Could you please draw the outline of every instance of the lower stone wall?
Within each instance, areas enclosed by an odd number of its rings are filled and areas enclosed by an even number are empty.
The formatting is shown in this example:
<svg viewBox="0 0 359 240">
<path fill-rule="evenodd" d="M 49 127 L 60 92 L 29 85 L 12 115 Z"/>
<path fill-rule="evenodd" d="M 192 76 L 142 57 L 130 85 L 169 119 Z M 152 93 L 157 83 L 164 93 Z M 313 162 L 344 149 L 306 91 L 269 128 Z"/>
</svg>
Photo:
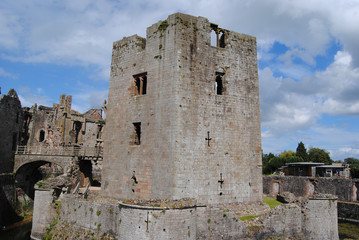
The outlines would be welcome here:
<svg viewBox="0 0 359 240">
<path fill-rule="evenodd" d="M 190 207 L 171 209 L 156 207 L 149 207 L 132 205 L 120 204 L 120 216 L 119 214 L 120 221 L 119 234 L 122 239 L 134 240 L 141 239 L 196 239 L 196 206 Z"/>
<path fill-rule="evenodd" d="M 357 201 L 359 198 L 359 191 L 356 190 L 359 188 L 359 179 L 350 179 L 328 178 L 299 177 L 293 176 L 263 176 L 263 193 L 268 195 L 275 196 L 280 193 L 286 192 L 290 192 L 294 194 L 298 197 L 303 196 L 310 197 L 317 193 L 326 194 L 330 194 L 338 196 L 338 200 L 345 201 Z"/>
<path fill-rule="evenodd" d="M 77 199 L 74 195 L 66 195 L 62 198 L 61 202 L 60 215 L 60 220 L 65 221 L 83 228 L 90 229 L 95 231 L 99 231 L 112 234 L 117 235 L 118 231 L 119 221 L 119 214 L 120 210 L 118 204 L 114 204 L 97 202 L 93 202 L 81 199 Z"/>
<path fill-rule="evenodd" d="M 359 204 L 358 202 L 354 203 L 346 202 L 338 202 L 338 218 L 344 220 L 350 221 L 357 222 L 359 223 Z"/>
<path fill-rule="evenodd" d="M 7 226 L 13 223 L 19 219 L 15 211 L 16 203 L 16 192 L 14 176 L 11 174 L 1 174 L 0 177 L 0 227 L 5 226 Z"/>
<path fill-rule="evenodd" d="M 52 205 L 53 201 L 53 194 L 54 190 L 36 190 L 35 193 L 35 197 L 33 215 L 33 221 L 31 233 L 31 238 L 34 239 L 42 239 L 43 234 L 46 232 L 46 227 L 48 227 L 55 217 L 56 213 Z"/>
<path fill-rule="evenodd" d="M 167 208 L 132 205 L 117 203 L 95 202 L 79 199 L 74 195 L 68 194 L 61 199 L 61 208 L 57 211 L 59 224 L 65 225 L 69 232 L 79 233 L 79 229 L 83 229 L 82 233 L 91 234 L 111 234 L 112 238 L 121 239 L 217 239 L 267 239 L 274 236 L 284 238 L 293 236 L 297 239 L 338 239 L 337 220 L 337 206 L 336 199 L 309 199 L 301 205 L 293 204 L 286 204 L 278 206 L 270 211 L 249 221 L 241 221 L 238 215 L 219 206 L 194 206 L 179 208 Z M 50 195 L 36 192 L 34 219 L 34 226 L 40 226 L 36 221 L 48 220 L 48 226 L 52 221 L 47 217 L 37 218 L 49 214 L 42 211 L 53 211 Z M 47 202 L 36 203 L 45 199 Z M 42 225 L 43 234 L 46 228 Z M 35 207 L 41 205 L 41 209 Z"/>
</svg>

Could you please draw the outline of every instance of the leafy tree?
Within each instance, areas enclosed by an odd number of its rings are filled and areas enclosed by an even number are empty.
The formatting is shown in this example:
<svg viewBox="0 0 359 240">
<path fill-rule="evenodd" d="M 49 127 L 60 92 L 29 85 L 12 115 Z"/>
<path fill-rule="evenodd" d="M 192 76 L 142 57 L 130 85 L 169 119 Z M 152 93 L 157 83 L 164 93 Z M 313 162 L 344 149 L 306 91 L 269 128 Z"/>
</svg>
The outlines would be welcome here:
<svg viewBox="0 0 359 240">
<path fill-rule="evenodd" d="M 263 154 L 262 157 L 262 170 L 263 174 L 270 174 L 271 172 L 270 168 L 269 167 L 269 163 L 270 159 L 271 159 L 275 157 L 275 155 L 271 153 L 267 154 Z"/>
<path fill-rule="evenodd" d="M 353 158 L 346 158 L 345 160 L 344 158 L 344 163 L 349 164 L 350 164 L 350 173 L 352 178 L 359 178 L 359 159 Z"/>
<path fill-rule="evenodd" d="M 290 156 L 286 158 L 285 157 L 285 162 L 287 163 L 302 162 L 303 162 L 303 159 L 302 158 L 295 155 L 294 156 Z"/>
<path fill-rule="evenodd" d="M 333 161 L 331 159 L 328 152 L 322 149 L 318 148 L 310 148 L 308 152 L 308 157 L 309 161 L 314 162 L 318 162 L 326 164 L 324 165 L 328 165 L 332 164 Z"/>
<path fill-rule="evenodd" d="M 348 158 L 344 159 L 344 161 L 346 164 L 357 165 L 359 166 L 359 159 L 353 158 Z"/>
<path fill-rule="evenodd" d="M 304 142 L 300 142 L 300 144 L 299 142 L 296 150 L 296 155 L 301 158 L 303 158 L 301 159 L 305 162 L 308 161 L 308 154 L 306 149 L 303 143 Z"/>
<path fill-rule="evenodd" d="M 279 156 L 279 157 L 284 158 L 286 158 L 291 157 L 296 155 L 296 153 L 290 150 L 288 151 L 283 151 Z"/>
<path fill-rule="evenodd" d="M 271 158 L 268 165 L 268 169 L 270 172 L 271 173 L 275 172 L 277 169 L 285 165 L 285 160 L 286 159 L 276 156 L 272 158 Z"/>
</svg>

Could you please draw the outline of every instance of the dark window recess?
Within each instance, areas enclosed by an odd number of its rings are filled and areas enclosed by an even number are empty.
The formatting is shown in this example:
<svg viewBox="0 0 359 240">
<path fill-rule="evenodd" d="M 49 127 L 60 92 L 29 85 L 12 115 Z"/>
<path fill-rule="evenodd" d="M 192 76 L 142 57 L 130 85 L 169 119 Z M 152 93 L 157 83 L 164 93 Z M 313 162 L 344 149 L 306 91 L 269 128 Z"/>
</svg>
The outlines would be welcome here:
<svg viewBox="0 0 359 240">
<path fill-rule="evenodd" d="M 218 25 L 212 24 L 211 25 L 211 45 L 214 46 L 221 48 L 225 48 L 225 37 L 224 30 L 218 27 Z"/>
<path fill-rule="evenodd" d="M 143 95 L 147 94 L 147 73 L 140 73 L 142 74 L 133 75 L 134 81 L 136 88 L 136 95 Z"/>
<path fill-rule="evenodd" d="M 12 145 L 12 151 L 16 151 L 17 143 L 17 133 L 15 133 L 13 134 Z"/>
<path fill-rule="evenodd" d="M 141 122 L 135 122 L 134 124 L 133 122 L 134 128 L 134 139 L 133 143 L 136 145 L 140 145 L 141 141 Z"/>
<path fill-rule="evenodd" d="M 215 90 L 217 95 L 223 95 L 224 91 L 223 79 L 224 73 L 218 72 L 216 72 L 216 77 Z"/>
<path fill-rule="evenodd" d="M 45 131 L 43 130 L 41 130 L 39 134 L 39 142 L 43 142 L 45 139 Z"/>
<path fill-rule="evenodd" d="M 82 127 L 82 123 L 78 121 L 74 121 L 73 125 L 73 129 L 75 132 L 75 143 L 78 143 L 78 138 L 80 131 Z"/>
</svg>

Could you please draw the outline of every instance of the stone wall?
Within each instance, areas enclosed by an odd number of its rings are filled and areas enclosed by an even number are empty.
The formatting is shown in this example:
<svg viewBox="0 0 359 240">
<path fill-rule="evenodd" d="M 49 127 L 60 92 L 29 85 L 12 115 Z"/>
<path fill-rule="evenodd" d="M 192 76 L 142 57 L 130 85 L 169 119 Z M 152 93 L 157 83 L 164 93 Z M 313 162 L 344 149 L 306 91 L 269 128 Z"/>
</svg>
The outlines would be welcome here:
<svg viewBox="0 0 359 240">
<path fill-rule="evenodd" d="M 14 222 L 18 220 L 20 220 L 15 211 L 16 201 L 15 183 L 14 176 L 9 174 L 0 174 L 0 227 L 9 225 Z"/>
<path fill-rule="evenodd" d="M 35 192 L 35 196 L 33 216 L 33 220 L 31 234 L 31 238 L 34 239 L 42 239 L 42 237 L 46 231 L 46 229 L 53 221 L 56 216 L 56 213 L 54 208 L 52 204 L 53 202 L 53 190 L 38 190 L 36 191 Z"/>
<path fill-rule="evenodd" d="M 11 173 L 13 170 L 14 159 L 14 154 L 18 143 L 20 138 L 20 134 L 22 129 L 23 115 L 21 107 L 21 103 L 19 99 L 15 90 L 11 89 L 7 95 L 2 95 L 0 99 L 0 137 L 0 174 L 5 173 Z"/>
<path fill-rule="evenodd" d="M 119 230 L 119 236 L 124 239 L 132 240 L 143 239 L 197 239 L 196 228 L 196 206 L 178 209 L 169 209 L 157 207 L 150 207 L 121 204 L 120 205 L 119 223 L 120 221 Z"/>
<path fill-rule="evenodd" d="M 359 186 L 359 179 L 352 179 L 330 178 L 319 178 L 305 177 L 283 176 L 263 176 L 263 193 L 269 195 L 275 196 L 279 193 L 288 192 L 294 193 L 297 197 L 304 196 L 308 197 L 318 193 L 330 194 L 338 196 L 338 200 L 345 201 L 357 201 L 359 192 L 356 190 Z"/>
<path fill-rule="evenodd" d="M 14 155 L 17 145 L 21 138 L 22 125 L 23 119 L 23 114 L 20 101 L 15 90 L 11 89 L 7 95 L 2 95 L 0 99 L 0 150 L 0 226 L 8 225 L 12 223 L 16 220 L 18 220 L 15 211 L 16 196 L 14 175 L 12 175 L 14 163 Z"/>
<path fill-rule="evenodd" d="M 61 203 L 60 217 L 61 221 L 66 221 L 79 227 L 87 229 L 96 230 L 107 233 L 116 234 L 118 233 L 119 219 L 119 214 L 120 210 L 117 204 L 113 204 L 97 202 L 92 202 L 84 200 L 78 199 L 72 195 L 66 195 L 62 198 Z"/>
<path fill-rule="evenodd" d="M 102 195 L 122 199 L 178 199 L 190 197 L 204 203 L 230 203 L 260 201 L 262 196 L 260 127 L 256 40 L 254 37 L 222 29 L 225 47 L 211 46 L 211 31 L 217 27 L 205 18 L 177 13 L 147 28 L 146 39 L 136 36 L 127 37 L 114 43 L 113 47 L 105 139 Z M 147 82 L 145 95 L 139 91 L 145 76 Z M 219 84 L 223 90 L 218 93 Z"/>
<path fill-rule="evenodd" d="M 299 239 L 338 239 L 337 220 L 337 200 L 331 198 L 309 199 L 301 205 L 295 204 L 287 204 L 281 205 L 251 220 L 242 221 L 239 216 L 231 210 L 216 206 L 191 206 L 179 208 L 169 208 L 131 205 L 120 203 L 96 202 L 79 199 L 72 195 L 66 195 L 62 198 L 58 221 L 66 224 L 68 232 L 76 232 L 79 228 L 96 232 L 113 235 L 118 239 L 154 239 L 158 240 L 167 239 L 271 239 L 275 237 L 281 239 L 289 237 Z M 47 208 L 44 202 L 43 208 Z"/>
<path fill-rule="evenodd" d="M 74 145 L 89 147 L 102 146 L 102 139 L 103 123 L 98 121 L 102 121 L 102 109 L 91 109 L 83 114 L 71 109 L 72 97 L 64 94 L 60 96 L 60 104 L 55 104 L 51 107 L 41 106 L 37 107 L 36 103 L 31 109 L 26 108 L 26 113 L 28 116 L 26 123 L 28 126 L 28 140 L 24 145 L 31 146 L 42 146 L 50 148 L 59 146 Z"/>
<path fill-rule="evenodd" d="M 359 223 L 359 203 L 349 202 L 340 202 L 339 200 L 338 205 L 338 219 L 353 221 Z"/>
</svg>

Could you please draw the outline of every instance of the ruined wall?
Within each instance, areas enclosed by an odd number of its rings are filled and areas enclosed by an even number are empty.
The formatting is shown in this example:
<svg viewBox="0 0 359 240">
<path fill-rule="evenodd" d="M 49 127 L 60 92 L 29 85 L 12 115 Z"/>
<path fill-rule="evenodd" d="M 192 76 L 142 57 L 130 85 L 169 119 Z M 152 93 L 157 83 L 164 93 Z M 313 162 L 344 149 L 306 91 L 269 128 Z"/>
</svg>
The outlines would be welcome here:
<svg viewBox="0 0 359 240">
<path fill-rule="evenodd" d="M 359 179 L 350 179 L 328 178 L 297 177 L 289 176 L 263 176 L 263 193 L 270 195 L 275 196 L 279 193 L 288 192 L 294 193 L 297 197 L 302 196 L 312 196 L 317 193 L 330 194 L 338 196 L 338 200 L 347 201 L 357 201 L 359 194 L 357 190 L 359 183 Z"/>
<path fill-rule="evenodd" d="M 53 107 L 39 106 L 35 105 L 26 112 L 29 116 L 28 128 L 29 134 L 29 139 L 24 145 L 35 147 L 46 147 L 48 148 L 60 146 L 72 146 L 74 145 L 88 147 L 102 146 L 102 133 L 104 126 L 101 109 L 91 109 L 85 113 L 81 114 L 71 109 L 72 101 L 72 97 L 64 94 L 60 96 L 59 104 L 53 104 Z"/>
<path fill-rule="evenodd" d="M 16 194 L 15 189 L 15 180 L 13 175 L 12 175 L 14 163 L 14 154 L 18 143 L 21 137 L 21 133 L 23 120 L 23 113 L 21 109 L 21 103 L 15 90 L 11 89 L 7 95 L 2 95 L 0 99 L 0 150 L 0 226 L 8 225 L 14 222 L 17 218 L 15 211 Z"/>
<path fill-rule="evenodd" d="M 14 162 L 13 160 L 16 149 L 20 137 L 21 129 L 22 131 L 23 114 L 21 108 L 21 103 L 19 99 L 15 90 L 11 89 L 7 95 L 2 95 L 0 99 L 0 137 L 0 174 L 5 173 L 11 173 L 13 170 L 13 166 Z"/>
<path fill-rule="evenodd" d="M 15 180 L 13 175 L 6 174 L 0 174 L 0 227 L 5 226 L 7 226 L 18 220 L 19 220 L 19 218 L 16 213 L 15 210 L 16 195 L 15 194 L 16 189 L 15 188 Z"/>
<path fill-rule="evenodd" d="M 166 21 L 158 22 L 147 29 L 147 39 L 131 36 L 114 43 L 113 49 L 105 140 L 102 195 L 125 199 L 138 198 L 178 199 L 186 197 L 193 197 L 204 203 L 224 203 L 260 201 L 262 193 L 260 129 L 256 43 L 255 37 L 224 30 L 225 48 L 210 46 L 210 35 L 213 25 L 205 18 L 173 13 Z M 139 94 L 140 86 L 136 87 L 144 74 L 147 80 L 146 94 Z M 216 80 L 219 74 L 223 85 L 221 95 L 216 91 Z M 134 129 L 140 123 L 140 144 L 136 143 L 138 135 Z"/>
<path fill-rule="evenodd" d="M 53 190 L 38 190 L 36 191 L 35 192 L 35 197 L 33 215 L 33 220 L 31 233 L 31 237 L 37 239 L 42 239 L 43 234 L 46 232 L 46 227 L 48 227 L 53 220 L 56 215 L 56 212 L 52 205 L 53 199 Z"/>
<path fill-rule="evenodd" d="M 91 201 L 79 199 L 75 195 L 70 194 L 63 197 L 58 212 L 58 221 L 61 227 L 65 225 L 66 236 L 76 232 L 96 232 L 97 235 L 110 234 L 119 239 L 154 239 L 158 240 L 165 239 L 285 239 L 289 238 L 302 239 L 338 239 L 337 222 L 337 215 L 336 211 L 337 205 L 336 199 L 328 198 L 321 198 L 309 199 L 301 204 L 283 204 L 251 220 L 240 221 L 240 216 L 229 210 L 219 207 L 189 206 L 174 208 L 133 205 L 121 203 L 101 201 Z M 44 201 L 43 205 L 54 206 Z M 58 234 L 56 229 L 53 235 Z"/>
</svg>

